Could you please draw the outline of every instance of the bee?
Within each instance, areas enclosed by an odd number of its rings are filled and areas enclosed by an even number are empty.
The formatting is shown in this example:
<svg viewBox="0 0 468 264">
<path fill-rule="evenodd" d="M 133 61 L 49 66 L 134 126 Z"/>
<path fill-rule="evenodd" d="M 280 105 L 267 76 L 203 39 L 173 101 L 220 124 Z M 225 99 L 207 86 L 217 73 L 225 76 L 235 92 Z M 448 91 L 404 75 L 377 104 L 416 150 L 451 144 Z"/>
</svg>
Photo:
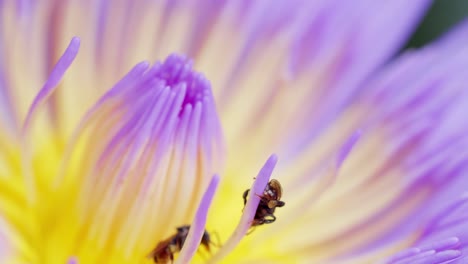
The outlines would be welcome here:
<svg viewBox="0 0 468 264">
<path fill-rule="evenodd" d="M 285 202 L 280 200 L 282 195 L 282 189 L 281 185 L 278 180 L 272 178 L 266 186 L 262 195 L 255 194 L 260 197 L 260 201 L 256 211 L 254 219 L 252 222 L 252 227 L 265 224 L 273 223 L 276 219 L 274 214 L 276 207 L 283 207 L 285 204 Z M 243 194 L 244 204 L 244 208 L 247 201 L 247 197 L 249 193 L 250 189 L 247 189 Z"/>
<path fill-rule="evenodd" d="M 174 259 L 174 255 L 180 252 L 184 244 L 189 232 L 190 225 L 184 225 L 176 228 L 177 232 L 173 235 L 165 240 L 159 242 L 155 248 L 148 256 L 154 260 L 154 263 L 172 263 Z M 210 244 L 214 244 L 211 239 L 210 234 L 205 230 L 200 243 L 208 252 L 211 252 Z"/>
</svg>

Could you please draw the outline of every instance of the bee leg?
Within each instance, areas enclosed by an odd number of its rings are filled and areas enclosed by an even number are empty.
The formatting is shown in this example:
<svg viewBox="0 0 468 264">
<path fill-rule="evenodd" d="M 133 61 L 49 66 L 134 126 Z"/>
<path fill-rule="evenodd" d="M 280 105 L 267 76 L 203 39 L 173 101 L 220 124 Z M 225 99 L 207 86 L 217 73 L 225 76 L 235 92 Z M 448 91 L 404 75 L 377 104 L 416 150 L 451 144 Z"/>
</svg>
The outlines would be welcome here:
<svg viewBox="0 0 468 264">
<path fill-rule="evenodd" d="M 263 220 L 264 219 L 254 219 L 250 222 L 250 226 L 249 231 L 245 234 L 248 235 L 253 232 L 258 225 L 262 225 L 264 223 Z"/>
<path fill-rule="evenodd" d="M 247 197 L 249 193 L 250 189 L 248 189 L 243 193 L 244 207 L 242 210 L 242 213 L 244 209 L 247 202 Z"/>
<path fill-rule="evenodd" d="M 219 248 L 221 248 L 221 242 L 220 237 L 218 233 L 219 232 L 214 231 L 216 232 L 212 232 L 216 238 L 216 242 L 215 244 L 212 240 L 211 243 L 214 245 Z"/>
<path fill-rule="evenodd" d="M 271 219 L 265 219 L 264 218 L 263 223 L 267 224 L 275 222 L 276 218 L 273 214 L 267 216 L 271 217 Z"/>
<path fill-rule="evenodd" d="M 245 234 L 248 235 L 250 234 L 255 230 L 256 226 L 251 226 L 251 227 L 247 233 Z"/>
<path fill-rule="evenodd" d="M 247 201 L 247 197 L 249 193 L 250 189 L 248 189 L 243 193 L 244 207 Z"/>
</svg>

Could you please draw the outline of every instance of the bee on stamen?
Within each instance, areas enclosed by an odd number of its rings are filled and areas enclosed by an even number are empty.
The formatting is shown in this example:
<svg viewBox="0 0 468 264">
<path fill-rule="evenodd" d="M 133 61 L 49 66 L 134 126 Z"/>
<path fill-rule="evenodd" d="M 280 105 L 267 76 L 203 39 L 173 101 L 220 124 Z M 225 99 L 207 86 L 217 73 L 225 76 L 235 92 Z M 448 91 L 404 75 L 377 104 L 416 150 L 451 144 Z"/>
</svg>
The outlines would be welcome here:
<svg viewBox="0 0 468 264">
<path fill-rule="evenodd" d="M 177 233 L 166 239 L 158 243 L 154 250 L 152 250 L 148 257 L 153 259 L 155 263 L 173 263 L 174 257 L 175 254 L 180 252 L 184 244 L 189 232 L 190 225 L 184 225 L 176 228 Z M 210 244 L 211 245 L 219 246 L 213 242 L 209 233 L 205 230 L 200 243 L 208 252 L 211 252 Z"/>
<path fill-rule="evenodd" d="M 282 195 L 282 189 L 281 185 L 278 180 L 272 179 L 266 186 L 262 195 L 256 194 L 260 199 L 260 201 L 256 211 L 255 216 L 250 227 L 254 227 L 260 225 L 272 223 L 277 219 L 274 215 L 275 209 L 278 207 L 283 207 L 286 203 L 280 200 Z M 247 199 L 250 189 L 248 189 L 243 193 L 244 204 L 244 208 L 247 201 Z"/>
</svg>

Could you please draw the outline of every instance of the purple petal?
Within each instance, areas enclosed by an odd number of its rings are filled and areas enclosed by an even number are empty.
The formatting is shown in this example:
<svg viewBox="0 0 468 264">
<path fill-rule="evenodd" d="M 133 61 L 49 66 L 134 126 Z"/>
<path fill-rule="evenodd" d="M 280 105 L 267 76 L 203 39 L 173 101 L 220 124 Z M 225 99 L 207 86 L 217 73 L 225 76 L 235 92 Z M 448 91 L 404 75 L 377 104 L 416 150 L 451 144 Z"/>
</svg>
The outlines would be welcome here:
<svg viewBox="0 0 468 264">
<path fill-rule="evenodd" d="M 55 89 L 61 80 L 63 76 L 74 60 L 78 52 L 80 45 L 80 38 L 74 37 L 71 41 L 65 52 L 56 64 L 49 77 L 44 85 L 36 96 L 32 104 L 31 105 L 23 124 L 22 133 L 26 134 L 31 124 L 31 120 L 37 108 L 47 100 L 49 96 L 53 93 Z"/>
<path fill-rule="evenodd" d="M 206 220 L 208 211 L 210 207 L 212 200 L 216 192 L 219 182 L 220 178 L 218 175 L 214 175 L 200 203 L 200 204 L 190 228 L 189 232 L 179 256 L 176 261 L 176 264 L 181 263 L 189 263 L 192 258 L 199 248 L 202 237 L 205 231 Z"/>
<path fill-rule="evenodd" d="M 96 117 L 96 113 L 100 110 L 103 104 L 108 100 L 118 95 L 119 91 L 120 91 L 126 87 L 135 83 L 141 78 L 149 66 L 149 62 L 143 62 L 134 66 L 112 89 L 96 102 L 94 106 L 92 106 L 82 118 L 69 139 L 67 143 L 66 151 L 63 155 L 63 161 L 60 168 L 54 183 L 55 188 L 59 187 L 64 178 L 65 170 L 64 165 L 68 164 L 75 146 L 77 143 L 79 138 L 82 134 L 89 123 Z"/>
<path fill-rule="evenodd" d="M 240 15 L 248 17 L 252 14 L 254 23 L 246 23 L 245 28 L 252 27 L 245 49 L 236 63 L 234 72 L 221 93 L 220 100 L 221 111 L 226 119 L 237 117 L 239 124 L 232 128 L 228 136 L 240 141 L 245 139 L 244 131 L 249 130 L 261 137 L 262 130 L 254 129 L 273 120 L 284 125 L 264 130 L 268 136 L 277 135 L 273 141 L 257 147 L 267 151 L 278 149 L 284 150 L 285 156 L 296 155 L 315 142 L 313 140 L 329 125 L 335 121 L 337 116 L 362 86 L 362 82 L 368 78 L 398 50 L 430 5 L 430 0 L 414 1 L 409 5 L 407 1 L 389 1 L 384 3 L 365 0 L 352 2 L 332 1 L 297 1 L 297 5 L 286 1 L 270 6 L 268 1 L 257 1 L 246 9 L 240 8 Z M 250 88 L 237 84 L 237 80 L 243 80 L 250 71 L 242 70 L 252 68 L 257 62 L 254 58 L 259 57 L 258 64 L 264 59 L 261 55 L 267 52 L 269 45 L 274 45 L 276 38 L 281 39 L 281 33 L 292 35 L 290 49 L 283 62 L 268 75 L 273 76 L 261 86 L 256 88 L 255 94 L 265 93 L 261 96 L 249 96 Z M 288 111 L 275 111 L 273 106 L 287 106 Z M 295 80 L 307 79 L 302 85 L 296 86 Z M 373 8 L 386 11 L 376 13 L 367 11 Z M 305 95 L 299 98 L 290 95 L 294 93 Z M 317 76 L 309 79 L 305 76 Z M 395 22 L 396 13 L 399 19 Z M 239 110 L 241 104 L 243 109 Z"/>
<path fill-rule="evenodd" d="M 270 177 L 277 162 L 277 156 L 273 154 L 269 158 L 264 165 L 255 179 L 250 190 L 248 200 L 244 208 L 242 216 L 235 230 L 231 236 L 223 245 L 219 251 L 210 259 L 209 263 L 216 263 L 223 259 L 227 255 L 233 250 L 246 234 L 251 226 L 253 220 L 255 216 L 260 199 L 256 194 L 261 194 L 264 190 L 269 181 Z"/>
<path fill-rule="evenodd" d="M 383 151 L 396 151 L 389 166 L 393 168 L 401 168 L 403 172 L 400 179 L 401 187 L 407 188 L 398 198 L 369 220 L 368 225 L 363 225 L 363 230 L 369 229 L 371 224 L 397 213 L 400 208 L 419 195 L 426 193 L 418 204 L 392 226 L 387 232 L 368 244 L 363 251 L 369 251 L 389 243 L 413 238 L 412 248 L 428 244 L 435 244 L 455 236 L 461 243 L 456 249 L 464 254 L 465 245 L 468 241 L 467 230 L 462 224 L 468 215 L 462 211 L 467 209 L 464 197 L 459 198 L 462 193 L 466 192 L 466 161 L 468 157 L 467 126 L 463 119 L 465 115 L 468 96 L 467 90 L 463 88 L 467 77 L 463 73 L 468 62 L 467 47 L 464 41 L 468 35 L 468 24 L 464 23 L 452 33 L 418 51 L 411 51 L 396 60 L 369 81 L 369 92 L 365 96 L 374 110 L 365 113 L 379 129 L 386 131 L 388 140 L 384 143 Z M 451 253 L 440 254 L 441 258 L 448 257 Z M 382 178 L 385 174 L 382 170 L 377 178 Z M 414 248 L 400 253 L 415 252 Z M 372 133 L 372 128 L 365 131 Z"/>
<path fill-rule="evenodd" d="M 55 90 L 55 89 L 61 80 L 63 76 L 74 60 L 78 52 L 80 44 L 79 38 L 75 37 L 70 42 L 68 47 L 55 66 L 46 82 L 34 99 L 28 111 L 21 130 L 22 139 L 21 144 L 22 158 L 21 162 L 24 173 L 25 183 L 27 191 L 28 201 L 31 202 L 35 199 L 36 193 L 35 179 L 32 173 L 31 162 L 30 146 L 28 141 L 27 134 L 29 132 L 34 115 L 42 104 L 46 102 L 49 97 Z"/>
</svg>

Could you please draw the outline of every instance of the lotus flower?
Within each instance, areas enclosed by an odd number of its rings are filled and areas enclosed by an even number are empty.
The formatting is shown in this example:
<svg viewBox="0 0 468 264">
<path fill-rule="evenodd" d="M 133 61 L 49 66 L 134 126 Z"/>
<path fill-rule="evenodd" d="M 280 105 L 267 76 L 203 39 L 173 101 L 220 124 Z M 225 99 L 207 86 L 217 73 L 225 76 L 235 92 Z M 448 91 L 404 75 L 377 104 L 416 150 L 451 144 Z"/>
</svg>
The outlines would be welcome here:
<svg viewBox="0 0 468 264">
<path fill-rule="evenodd" d="M 208 0 L 144 1 L 107 0 L 31 1 L 0 1 L 0 263 L 157 263 L 165 262 L 196 263 L 464 263 L 468 262 L 467 193 L 468 128 L 464 119 L 467 100 L 468 25 L 464 22 L 437 41 L 418 50 L 397 53 L 431 3 L 425 0 L 403 1 L 308 1 L 300 0 L 216 1 Z M 274 211 L 275 222 L 252 227 L 265 186 L 273 178 L 281 183 L 284 206 Z M 177 227 L 191 226 L 180 243 L 172 239 L 178 234 Z M 211 237 L 207 247 L 199 246 L 206 233 Z M 245 207 L 241 195 L 250 188 Z"/>
</svg>

